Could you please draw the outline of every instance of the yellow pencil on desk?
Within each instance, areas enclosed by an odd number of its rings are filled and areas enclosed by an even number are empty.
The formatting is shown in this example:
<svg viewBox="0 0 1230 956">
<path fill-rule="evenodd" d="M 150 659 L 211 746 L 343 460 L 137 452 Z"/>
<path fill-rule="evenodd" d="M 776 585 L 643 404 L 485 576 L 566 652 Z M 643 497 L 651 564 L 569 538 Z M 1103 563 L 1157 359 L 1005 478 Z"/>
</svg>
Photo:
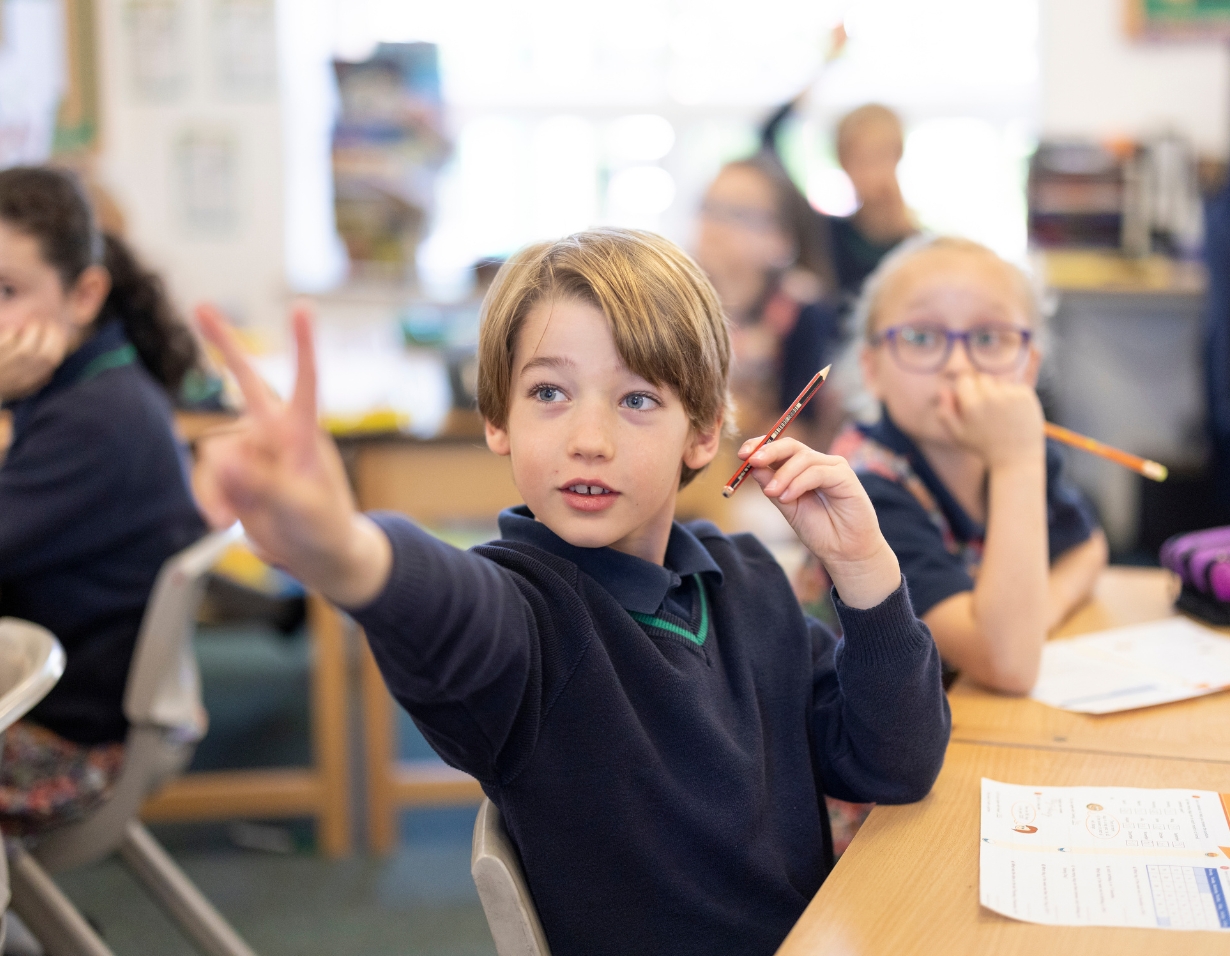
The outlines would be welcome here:
<svg viewBox="0 0 1230 956">
<path fill-rule="evenodd" d="M 747 476 L 752 470 L 751 458 L 764 446 L 780 437 L 790 423 L 801 411 L 825 382 L 832 366 L 831 364 L 818 372 L 781 417 L 770 432 L 765 436 L 748 457 L 747 461 L 732 477 L 723 490 L 723 496 L 728 498 L 732 496 Z"/>
</svg>

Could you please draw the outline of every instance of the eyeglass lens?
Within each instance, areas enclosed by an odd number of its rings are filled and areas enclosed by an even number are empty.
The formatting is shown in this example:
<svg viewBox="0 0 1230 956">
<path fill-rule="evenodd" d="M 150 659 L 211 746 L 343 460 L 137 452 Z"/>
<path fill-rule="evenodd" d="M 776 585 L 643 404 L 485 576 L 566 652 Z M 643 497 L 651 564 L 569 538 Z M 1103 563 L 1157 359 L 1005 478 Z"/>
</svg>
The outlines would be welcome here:
<svg viewBox="0 0 1230 956">
<path fill-rule="evenodd" d="M 958 339 L 962 339 L 971 363 L 980 371 L 991 373 L 1009 371 L 1017 365 L 1025 353 L 1029 339 L 1029 331 L 1006 325 L 991 325 L 972 328 L 964 332 L 954 332 L 940 326 L 918 325 L 907 325 L 888 330 L 886 334 L 894 357 L 904 368 L 917 371 L 937 371 L 944 366 Z"/>
</svg>

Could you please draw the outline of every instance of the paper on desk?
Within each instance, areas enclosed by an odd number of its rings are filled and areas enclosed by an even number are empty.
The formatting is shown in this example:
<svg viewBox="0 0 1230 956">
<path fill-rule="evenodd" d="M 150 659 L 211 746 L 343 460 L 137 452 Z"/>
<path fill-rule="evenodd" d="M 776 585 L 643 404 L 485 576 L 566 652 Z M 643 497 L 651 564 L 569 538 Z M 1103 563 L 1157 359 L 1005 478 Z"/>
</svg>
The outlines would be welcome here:
<svg viewBox="0 0 1230 956">
<path fill-rule="evenodd" d="M 1071 639 L 1049 642 L 1044 645 L 1039 678 L 1030 696 L 1034 699 L 1060 709 L 1098 714 L 1127 710 L 1191 698 L 1230 688 L 1230 639 L 1185 617 L 1173 617 L 1154 622 L 1109 630 Z"/>
<path fill-rule="evenodd" d="M 991 910 L 1022 921 L 1054 925 L 1108 926 L 1230 931 L 1230 795 L 1210 791 L 1097 787 L 1034 787 L 1006 784 L 983 778 L 981 786 L 980 903 Z"/>
</svg>

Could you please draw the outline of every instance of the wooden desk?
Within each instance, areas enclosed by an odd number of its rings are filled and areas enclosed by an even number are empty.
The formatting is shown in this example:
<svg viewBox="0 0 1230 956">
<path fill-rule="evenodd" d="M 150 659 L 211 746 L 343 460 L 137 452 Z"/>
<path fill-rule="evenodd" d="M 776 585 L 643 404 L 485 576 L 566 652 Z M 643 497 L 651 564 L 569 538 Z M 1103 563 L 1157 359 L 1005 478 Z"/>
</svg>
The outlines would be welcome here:
<svg viewBox="0 0 1230 956">
<path fill-rule="evenodd" d="M 1091 715 L 1063 711 L 1027 698 L 992 693 L 962 678 L 949 691 L 954 741 L 1006 744 L 1106 753 L 1230 762 L 1230 693 L 1225 692 L 1185 701 L 1115 714 Z M 1056 639 L 1166 617 L 1172 614 L 1172 579 L 1167 571 L 1141 568 L 1109 568 L 1098 583 L 1094 600 L 1075 614 L 1058 633 Z"/>
<path fill-rule="evenodd" d="M 777 956 L 907 956 L 929 954 L 940 956 L 1037 956 L 1042 953 L 1135 956 L 1225 954 L 1229 945 L 1225 934 L 1138 929 L 1055 927 L 1017 922 L 979 907 L 980 778 L 1044 786 L 1090 785 L 1194 788 L 1224 791 L 1230 783 L 1230 770 L 1223 764 L 953 743 L 933 792 L 919 804 L 875 809 L 780 949 Z"/>
</svg>

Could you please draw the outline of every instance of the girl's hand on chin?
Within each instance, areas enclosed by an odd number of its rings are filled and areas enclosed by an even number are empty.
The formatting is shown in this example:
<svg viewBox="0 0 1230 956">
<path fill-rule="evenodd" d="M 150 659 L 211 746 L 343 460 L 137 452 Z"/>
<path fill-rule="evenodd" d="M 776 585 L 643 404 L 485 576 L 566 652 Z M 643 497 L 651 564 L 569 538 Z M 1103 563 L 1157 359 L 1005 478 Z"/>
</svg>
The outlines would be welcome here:
<svg viewBox="0 0 1230 956">
<path fill-rule="evenodd" d="M 62 325 L 52 322 L 26 324 L 0 333 L 0 400 L 11 400 L 31 395 L 48 382 L 67 354 L 68 336 Z"/>
<path fill-rule="evenodd" d="M 941 424 L 956 443 L 978 454 L 990 468 L 1021 462 L 1043 462 L 1045 456 L 1042 408 L 1034 388 L 1022 383 L 1006 382 L 984 374 L 959 375 L 940 395 L 937 412 Z"/>
<path fill-rule="evenodd" d="M 897 559 L 881 533 L 875 511 L 865 490 L 845 459 L 816 452 L 795 439 L 783 438 L 765 446 L 752 457 L 752 475 L 766 495 L 778 508 L 805 546 L 823 563 L 845 605 L 866 609 L 877 605 L 899 587 L 901 576 Z M 758 437 L 743 444 L 738 456 L 745 461 L 758 441 Z"/>
</svg>

